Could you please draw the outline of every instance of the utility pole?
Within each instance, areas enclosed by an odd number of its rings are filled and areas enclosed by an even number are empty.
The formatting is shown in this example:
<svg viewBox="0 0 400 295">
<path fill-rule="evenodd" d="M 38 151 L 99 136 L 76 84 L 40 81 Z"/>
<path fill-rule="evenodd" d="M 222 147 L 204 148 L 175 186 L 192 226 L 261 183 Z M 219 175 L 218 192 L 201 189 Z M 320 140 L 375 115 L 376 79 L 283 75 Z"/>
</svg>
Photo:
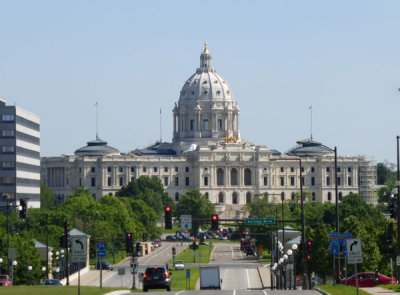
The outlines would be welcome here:
<svg viewBox="0 0 400 295">
<path fill-rule="evenodd" d="M 398 250 L 397 255 L 400 256 L 400 168 L 399 149 L 399 142 L 400 136 L 396 136 L 397 142 L 397 210 L 396 214 L 397 220 L 397 238 Z M 398 264 L 397 266 L 397 280 L 399 280 L 400 278 L 400 267 Z"/>
</svg>

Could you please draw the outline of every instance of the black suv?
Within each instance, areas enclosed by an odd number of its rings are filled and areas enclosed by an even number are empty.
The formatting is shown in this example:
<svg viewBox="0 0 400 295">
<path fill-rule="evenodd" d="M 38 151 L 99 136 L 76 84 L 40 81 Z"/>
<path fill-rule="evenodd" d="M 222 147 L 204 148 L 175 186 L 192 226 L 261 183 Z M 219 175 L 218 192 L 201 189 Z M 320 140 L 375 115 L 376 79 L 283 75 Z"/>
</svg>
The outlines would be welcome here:
<svg viewBox="0 0 400 295">
<path fill-rule="evenodd" d="M 106 261 L 102 261 L 102 263 L 99 262 L 101 261 L 97 261 L 96 268 L 98 270 L 100 270 L 100 265 L 102 270 L 113 270 L 113 266 L 108 262 Z"/>
<path fill-rule="evenodd" d="M 156 266 L 152 267 L 148 267 L 143 275 L 142 274 L 143 280 L 143 291 L 146 292 L 150 289 L 160 289 L 164 288 L 168 291 L 170 291 L 171 285 L 170 274 L 166 268 L 165 266 Z"/>
</svg>

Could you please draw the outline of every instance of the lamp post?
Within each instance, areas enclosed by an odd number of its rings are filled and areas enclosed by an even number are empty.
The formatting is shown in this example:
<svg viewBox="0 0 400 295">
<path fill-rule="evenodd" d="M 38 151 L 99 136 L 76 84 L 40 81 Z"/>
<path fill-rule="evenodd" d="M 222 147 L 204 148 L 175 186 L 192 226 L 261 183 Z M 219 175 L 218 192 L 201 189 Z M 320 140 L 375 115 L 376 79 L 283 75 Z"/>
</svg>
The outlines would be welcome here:
<svg viewBox="0 0 400 295">
<path fill-rule="evenodd" d="M 295 253 L 298 247 L 297 243 L 292 245 L 293 255 L 293 275 L 294 279 L 293 286 L 293 290 L 297 290 L 296 273 L 295 269 L 296 270 L 295 266 L 296 264 L 295 257 Z"/>
<path fill-rule="evenodd" d="M 0 256 L 0 272 L 2 272 L 2 266 L 3 260 Z"/>
<path fill-rule="evenodd" d="M 15 267 L 17 266 L 17 262 L 15 259 L 12 263 L 12 270 L 11 268 L 12 272 L 12 283 L 14 286 L 14 275 Z"/>
<path fill-rule="evenodd" d="M 42 278 L 44 279 L 46 276 L 48 279 L 48 271 L 46 274 L 47 268 L 43 266 L 41 269 L 42 271 Z"/>
<path fill-rule="evenodd" d="M 29 282 L 30 280 L 29 284 L 32 284 L 32 276 L 31 278 L 32 270 L 32 266 L 29 265 L 27 269 L 28 269 L 29 275 Z"/>
<path fill-rule="evenodd" d="M 306 254 L 305 254 L 307 250 L 306 247 L 306 241 L 305 224 L 304 203 L 303 189 L 302 174 L 302 165 L 301 158 L 299 158 L 300 172 L 300 184 L 301 204 L 301 219 L 302 235 L 301 240 L 302 238 L 302 256 L 303 276 L 303 289 L 307 290 L 309 289 L 308 272 L 308 263 L 306 258 Z"/>
<path fill-rule="evenodd" d="M 293 289 L 292 288 L 292 271 L 291 269 L 293 268 L 289 268 L 289 290 Z M 288 261 L 290 266 L 290 260 L 292 259 L 290 259 L 293 253 L 292 249 L 288 249 L 290 250 L 287 250 L 287 254 L 289 258 Z"/>
<path fill-rule="evenodd" d="M 288 289 L 287 288 L 287 267 L 288 255 L 284 254 L 283 257 L 284 261 L 283 265 L 284 271 L 284 290 Z"/>
</svg>

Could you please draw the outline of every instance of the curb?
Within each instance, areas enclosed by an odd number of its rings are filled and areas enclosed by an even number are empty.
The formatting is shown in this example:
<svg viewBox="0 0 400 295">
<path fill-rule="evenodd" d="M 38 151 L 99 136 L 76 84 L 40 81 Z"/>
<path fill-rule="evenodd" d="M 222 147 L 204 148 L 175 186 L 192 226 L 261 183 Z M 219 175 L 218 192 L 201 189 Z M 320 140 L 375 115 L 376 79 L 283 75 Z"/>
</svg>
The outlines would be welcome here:
<svg viewBox="0 0 400 295">
<path fill-rule="evenodd" d="M 321 294 L 326 295 L 330 295 L 330 294 L 318 288 L 313 288 L 313 290 L 317 291 Z"/>
</svg>

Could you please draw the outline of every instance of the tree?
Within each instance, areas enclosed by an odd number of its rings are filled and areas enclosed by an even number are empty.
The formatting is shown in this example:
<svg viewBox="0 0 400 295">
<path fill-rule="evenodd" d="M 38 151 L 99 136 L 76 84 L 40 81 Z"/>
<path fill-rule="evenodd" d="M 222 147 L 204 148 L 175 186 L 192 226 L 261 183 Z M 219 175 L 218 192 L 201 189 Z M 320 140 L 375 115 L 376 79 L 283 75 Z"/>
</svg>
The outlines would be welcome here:
<svg viewBox="0 0 400 295">
<path fill-rule="evenodd" d="M 41 208 L 43 209 L 47 209 L 54 208 L 56 203 L 56 197 L 54 192 L 49 188 L 41 181 L 40 184 L 40 200 Z"/>
<path fill-rule="evenodd" d="M 197 231 L 198 226 L 205 225 L 210 225 L 210 221 L 211 215 L 215 213 L 215 209 L 213 204 L 208 200 L 206 196 L 201 194 L 199 190 L 195 189 L 187 191 L 186 195 L 181 195 L 176 208 L 176 216 L 187 215 L 192 215 L 192 219 L 201 218 L 207 220 L 206 222 L 193 222 L 193 230 Z"/>
<path fill-rule="evenodd" d="M 396 172 L 392 170 L 388 167 L 388 164 L 382 163 L 378 163 L 377 166 L 377 184 L 379 185 L 383 185 L 387 182 L 394 182 L 396 179 Z"/>
</svg>

